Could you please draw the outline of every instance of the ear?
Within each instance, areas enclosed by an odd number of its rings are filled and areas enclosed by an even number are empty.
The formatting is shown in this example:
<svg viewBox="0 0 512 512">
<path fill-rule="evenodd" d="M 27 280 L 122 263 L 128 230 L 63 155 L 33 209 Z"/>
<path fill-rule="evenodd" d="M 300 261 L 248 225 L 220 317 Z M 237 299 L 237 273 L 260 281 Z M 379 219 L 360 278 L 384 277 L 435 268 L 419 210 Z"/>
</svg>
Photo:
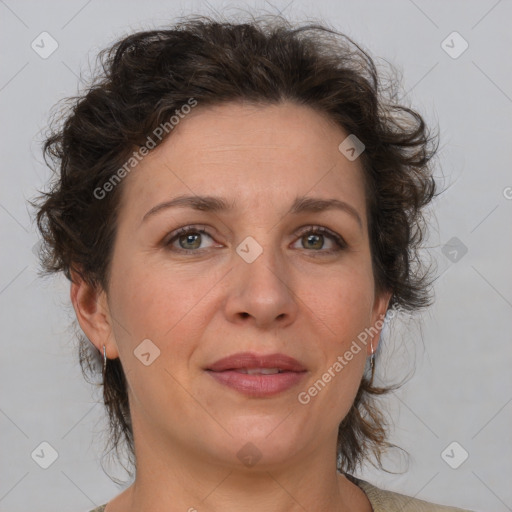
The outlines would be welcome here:
<svg viewBox="0 0 512 512">
<path fill-rule="evenodd" d="M 376 294 L 371 316 L 371 325 L 369 329 L 369 339 L 367 343 L 367 354 L 371 355 L 373 347 L 373 352 L 376 352 L 380 339 L 381 330 L 384 324 L 384 320 L 392 294 L 392 292 L 383 291 Z"/>
<path fill-rule="evenodd" d="M 119 357 L 117 346 L 113 338 L 112 322 L 105 291 L 99 285 L 95 287 L 87 283 L 76 272 L 70 271 L 72 281 L 70 291 L 70 296 L 75 312 L 76 316 L 81 328 L 87 337 L 103 355 L 103 345 L 105 345 L 106 352 L 109 359 L 114 359 Z"/>
</svg>

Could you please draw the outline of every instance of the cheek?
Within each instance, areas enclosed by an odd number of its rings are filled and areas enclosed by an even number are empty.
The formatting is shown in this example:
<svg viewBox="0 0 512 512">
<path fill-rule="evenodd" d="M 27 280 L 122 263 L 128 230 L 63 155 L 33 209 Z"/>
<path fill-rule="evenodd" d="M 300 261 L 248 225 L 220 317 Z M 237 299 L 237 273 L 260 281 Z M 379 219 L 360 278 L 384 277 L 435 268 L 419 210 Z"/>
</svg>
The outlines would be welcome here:
<svg viewBox="0 0 512 512">
<path fill-rule="evenodd" d="M 211 304 L 205 298 L 222 276 L 212 272 L 199 276 L 192 268 L 172 269 L 165 265 L 135 259 L 131 262 L 127 259 L 118 262 L 116 273 L 112 273 L 111 300 L 112 314 L 118 322 L 115 332 L 119 350 L 129 356 L 144 339 L 151 339 L 162 353 L 172 347 L 174 361 L 179 361 L 178 355 L 182 352 L 190 353 L 194 348 L 191 340 L 196 340 L 206 320 L 205 307 L 212 308 Z M 130 358 L 125 358 L 128 364 Z"/>
<path fill-rule="evenodd" d="M 314 313 L 328 329 L 327 339 L 331 339 L 335 344 L 339 344 L 338 349 L 342 349 L 347 342 L 355 337 L 369 325 L 374 297 L 374 284 L 370 270 L 363 267 L 348 267 L 338 272 L 325 277 L 320 284 L 317 280 L 316 285 L 306 283 L 305 290 L 309 288 L 309 302 L 313 305 L 312 309 Z"/>
<path fill-rule="evenodd" d="M 131 397 L 137 404 L 137 408 L 151 416 L 166 403 L 177 416 L 193 414 L 188 408 L 193 408 L 190 398 L 180 383 L 187 382 L 189 368 L 187 364 L 201 337 L 201 333 L 207 320 L 201 300 L 218 280 L 205 275 L 205 280 L 182 272 L 171 271 L 163 265 L 158 266 L 141 261 L 129 265 L 120 261 L 115 274 L 112 274 L 111 299 L 112 315 L 116 318 L 114 333 L 124 371 L 128 380 Z M 144 353 L 150 353 L 146 360 L 147 366 L 144 361 Z"/>
<path fill-rule="evenodd" d="M 332 416 L 333 421 L 347 413 L 358 389 L 367 359 L 367 349 L 363 333 L 370 327 L 371 317 L 371 308 L 374 295 L 374 286 L 371 274 L 363 269 L 359 270 L 353 268 L 349 271 L 339 272 L 337 276 L 324 281 L 321 293 L 317 292 L 310 295 L 310 300 L 315 301 L 312 310 L 317 320 L 320 329 L 319 344 L 323 353 L 322 364 L 311 379 L 314 389 L 310 388 L 312 394 L 318 393 L 317 406 L 327 410 L 327 414 Z"/>
</svg>

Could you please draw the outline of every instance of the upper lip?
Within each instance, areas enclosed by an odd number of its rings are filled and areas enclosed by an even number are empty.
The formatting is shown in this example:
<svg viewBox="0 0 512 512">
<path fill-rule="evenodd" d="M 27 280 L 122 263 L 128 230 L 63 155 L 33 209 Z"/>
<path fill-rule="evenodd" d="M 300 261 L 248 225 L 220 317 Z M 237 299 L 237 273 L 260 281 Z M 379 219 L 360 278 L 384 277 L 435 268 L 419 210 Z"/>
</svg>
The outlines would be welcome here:
<svg viewBox="0 0 512 512">
<path fill-rule="evenodd" d="M 248 352 L 237 353 L 221 359 L 217 361 L 205 369 L 219 372 L 220 371 L 245 368 L 249 369 L 254 368 L 277 368 L 284 371 L 302 372 L 307 370 L 295 359 L 282 353 L 277 353 L 265 355 Z"/>
</svg>

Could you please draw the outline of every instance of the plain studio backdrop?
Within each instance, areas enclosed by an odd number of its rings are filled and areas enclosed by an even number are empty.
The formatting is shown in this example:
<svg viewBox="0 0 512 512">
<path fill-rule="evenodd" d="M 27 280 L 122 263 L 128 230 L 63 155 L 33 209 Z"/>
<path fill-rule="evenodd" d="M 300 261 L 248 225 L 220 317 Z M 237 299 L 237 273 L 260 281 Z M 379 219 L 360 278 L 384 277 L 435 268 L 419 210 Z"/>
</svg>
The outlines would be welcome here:
<svg viewBox="0 0 512 512">
<path fill-rule="evenodd" d="M 369 50 L 374 57 L 385 59 L 403 72 L 404 101 L 410 102 L 432 124 L 440 126 L 441 144 L 435 172 L 446 192 L 433 203 L 436 214 L 426 252 L 438 265 L 434 307 L 410 322 L 404 317 L 383 332 L 383 352 L 378 364 L 379 377 L 398 380 L 415 369 L 414 376 L 386 402 L 395 420 L 391 440 L 409 452 L 409 462 L 392 452 L 383 463 L 402 474 L 388 474 L 368 467 L 358 475 L 380 486 L 428 500 L 483 511 L 503 512 L 512 510 L 512 428 L 511 271 L 512 242 L 510 224 L 512 205 L 511 145 L 512 129 L 512 71 L 510 63 L 512 4 L 511 0 L 453 1 L 399 0 L 392 1 L 284 0 L 250 2 L 133 0 L 14 1 L 0 1 L 0 33 L 3 63 L 0 70 L 1 148 L 0 224 L 2 231 L 0 282 L 2 349 L 0 373 L 0 512 L 47 512 L 86 511 L 109 500 L 125 488 L 112 482 L 100 465 L 104 419 L 99 392 L 83 381 L 74 350 L 75 343 L 69 324 L 74 315 L 68 301 L 69 285 L 64 277 L 39 279 L 36 274 L 37 235 L 27 203 L 51 176 L 42 159 L 40 145 L 51 107 L 61 98 L 76 94 L 83 77 L 87 77 L 99 50 L 130 31 L 163 27 L 181 15 L 222 13 L 243 15 L 243 9 L 259 14 L 280 12 L 293 21 L 311 17 L 327 21 Z M 105 462 L 106 470 L 118 479 L 128 478 L 121 467 Z"/>
</svg>

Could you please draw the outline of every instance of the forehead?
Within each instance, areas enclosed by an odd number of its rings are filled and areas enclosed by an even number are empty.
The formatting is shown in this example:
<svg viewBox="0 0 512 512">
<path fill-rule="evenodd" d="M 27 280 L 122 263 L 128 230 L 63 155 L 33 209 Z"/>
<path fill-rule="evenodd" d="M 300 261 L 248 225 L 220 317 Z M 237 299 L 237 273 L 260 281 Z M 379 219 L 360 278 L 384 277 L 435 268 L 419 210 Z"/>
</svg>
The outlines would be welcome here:
<svg viewBox="0 0 512 512">
<path fill-rule="evenodd" d="M 234 201 L 236 208 L 253 208 L 259 204 L 288 207 L 295 197 L 309 194 L 330 199 L 334 197 L 347 201 L 360 208 L 363 218 L 365 199 L 363 173 L 359 160 L 349 161 L 337 148 L 349 134 L 324 115 L 308 107 L 291 103 L 272 105 L 256 105 L 237 103 L 229 103 L 224 105 L 203 108 L 199 105 L 189 114 L 183 117 L 167 139 L 140 161 L 126 180 L 123 203 L 129 202 L 131 214 L 140 216 L 155 204 L 181 194 L 218 195 Z"/>
</svg>

